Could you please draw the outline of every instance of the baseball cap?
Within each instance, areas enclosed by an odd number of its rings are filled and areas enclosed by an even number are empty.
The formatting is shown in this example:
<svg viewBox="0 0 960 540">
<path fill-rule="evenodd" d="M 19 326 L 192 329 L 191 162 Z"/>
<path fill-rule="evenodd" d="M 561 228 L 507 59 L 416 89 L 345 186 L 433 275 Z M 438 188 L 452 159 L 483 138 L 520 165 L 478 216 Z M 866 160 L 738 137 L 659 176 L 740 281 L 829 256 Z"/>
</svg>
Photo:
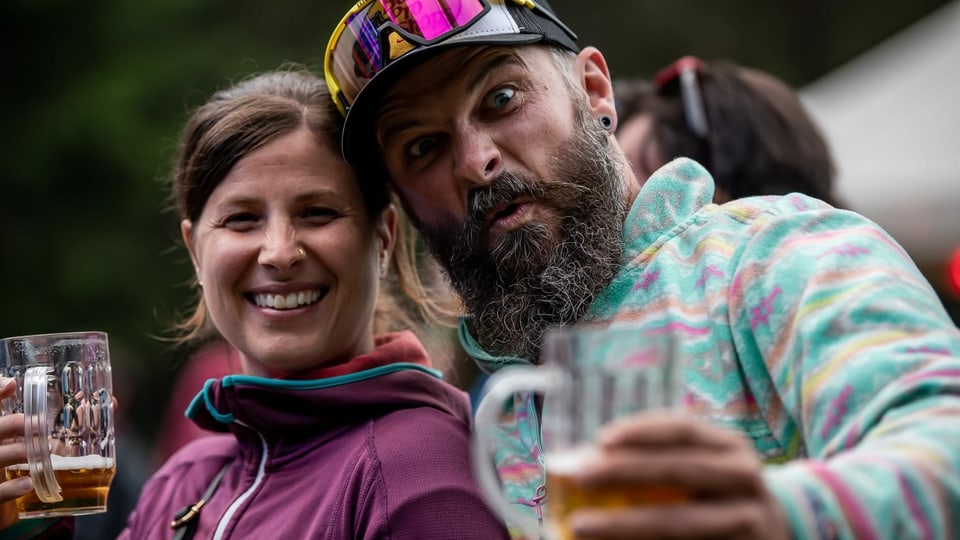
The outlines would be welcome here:
<svg viewBox="0 0 960 540">
<path fill-rule="evenodd" d="M 484 44 L 497 45 L 517 45 L 537 43 L 547 43 L 578 52 L 577 36 L 559 20 L 546 0 L 360 0 L 343 18 L 331 35 L 325 56 L 324 74 L 334 102 L 345 118 L 342 134 L 342 154 L 347 163 L 356 164 L 361 150 L 372 142 L 373 126 L 381 98 L 400 77 L 418 64 L 442 51 L 455 46 Z"/>
</svg>

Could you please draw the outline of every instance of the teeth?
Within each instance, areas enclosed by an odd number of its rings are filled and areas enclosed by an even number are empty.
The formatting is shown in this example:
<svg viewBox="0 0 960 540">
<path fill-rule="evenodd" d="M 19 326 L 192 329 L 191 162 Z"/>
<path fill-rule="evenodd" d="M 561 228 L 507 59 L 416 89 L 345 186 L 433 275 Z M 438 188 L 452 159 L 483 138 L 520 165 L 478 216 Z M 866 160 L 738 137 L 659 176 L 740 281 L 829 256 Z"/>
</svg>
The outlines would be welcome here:
<svg viewBox="0 0 960 540">
<path fill-rule="evenodd" d="M 309 291 L 302 291 L 285 295 L 259 294 L 254 296 L 255 304 L 260 307 L 267 307 L 279 310 L 292 309 L 302 306 L 311 304 L 317 301 L 320 296 L 320 290 L 311 290 Z"/>
</svg>

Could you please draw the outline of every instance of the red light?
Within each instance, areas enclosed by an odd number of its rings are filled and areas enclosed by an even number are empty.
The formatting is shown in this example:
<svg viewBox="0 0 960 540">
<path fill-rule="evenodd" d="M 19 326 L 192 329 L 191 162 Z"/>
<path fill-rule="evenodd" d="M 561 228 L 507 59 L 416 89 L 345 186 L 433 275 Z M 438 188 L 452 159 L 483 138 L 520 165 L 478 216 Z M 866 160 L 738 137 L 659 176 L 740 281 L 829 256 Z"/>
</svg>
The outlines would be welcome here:
<svg viewBox="0 0 960 540">
<path fill-rule="evenodd" d="M 948 263 L 947 274 L 948 281 L 957 295 L 960 295 L 960 248 L 957 248 L 952 255 Z"/>
</svg>

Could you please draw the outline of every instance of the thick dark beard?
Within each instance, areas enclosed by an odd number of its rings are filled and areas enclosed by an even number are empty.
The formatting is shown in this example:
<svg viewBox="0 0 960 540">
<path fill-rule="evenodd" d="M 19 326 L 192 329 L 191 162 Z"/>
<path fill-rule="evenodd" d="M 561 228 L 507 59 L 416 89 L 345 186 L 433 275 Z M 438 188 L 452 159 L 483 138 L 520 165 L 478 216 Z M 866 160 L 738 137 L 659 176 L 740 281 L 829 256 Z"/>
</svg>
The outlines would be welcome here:
<svg viewBox="0 0 960 540">
<path fill-rule="evenodd" d="M 471 191 L 466 221 L 462 225 L 446 224 L 433 228 L 421 228 L 421 233 L 469 312 L 474 315 L 473 333 L 482 347 L 492 354 L 538 360 L 544 332 L 551 326 L 572 324 L 583 317 L 597 294 L 609 284 L 621 266 L 623 224 L 628 208 L 625 200 L 622 162 L 610 142 L 608 133 L 595 127 L 585 108 L 578 108 L 578 131 L 555 153 L 551 169 L 552 181 L 507 173 L 497 177 L 488 187 Z M 529 223 L 493 240 L 487 235 L 484 219 L 498 205 L 519 198 L 533 200 L 557 218 L 552 222 Z"/>
</svg>

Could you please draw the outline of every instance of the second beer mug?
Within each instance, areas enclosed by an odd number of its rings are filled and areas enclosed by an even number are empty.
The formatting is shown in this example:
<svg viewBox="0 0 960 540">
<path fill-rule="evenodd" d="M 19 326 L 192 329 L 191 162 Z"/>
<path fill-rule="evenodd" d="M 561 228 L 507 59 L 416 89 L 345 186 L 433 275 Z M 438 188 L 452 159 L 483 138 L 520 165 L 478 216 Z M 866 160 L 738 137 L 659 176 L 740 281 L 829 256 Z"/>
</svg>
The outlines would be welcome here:
<svg viewBox="0 0 960 540">
<path fill-rule="evenodd" d="M 28 336 L 0 339 L 0 375 L 12 378 L 17 382 L 17 397 L 3 401 L 2 414 L 24 413 L 24 440 L 29 461 L 6 467 L 6 480 L 29 475 L 33 480 L 35 491 L 17 499 L 19 518 L 105 513 L 108 490 L 115 473 L 115 443 L 111 368 L 106 334 L 101 332 L 80 332 Z"/>
<path fill-rule="evenodd" d="M 474 447 L 474 463 L 479 482 L 488 500 L 510 524 L 520 526 L 528 536 L 535 538 L 543 536 L 551 540 L 566 540 L 571 537 L 566 525 L 566 517 L 575 509 L 586 506 L 613 508 L 682 501 L 685 495 L 668 486 L 652 486 L 646 491 L 599 492 L 576 485 L 571 478 L 595 451 L 595 437 L 599 428 L 610 421 L 642 411 L 678 408 L 682 402 L 683 370 L 675 356 L 674 337 L 669 332 L 653 333 L 632 326 L 598 327 L 554 328 L 545 335 L 540 367 L 508 367 L 490 378 L 485 396 L 476 411 Z M 493 462 L 496 424 L 505 403 L 517 394 L 535 392 L 544 396 L 541 426 L 543 458 L 546 480 L 546 508 L 543 531 L 537 522 L 521 514 L 503 495 Z"/>
</svg>

